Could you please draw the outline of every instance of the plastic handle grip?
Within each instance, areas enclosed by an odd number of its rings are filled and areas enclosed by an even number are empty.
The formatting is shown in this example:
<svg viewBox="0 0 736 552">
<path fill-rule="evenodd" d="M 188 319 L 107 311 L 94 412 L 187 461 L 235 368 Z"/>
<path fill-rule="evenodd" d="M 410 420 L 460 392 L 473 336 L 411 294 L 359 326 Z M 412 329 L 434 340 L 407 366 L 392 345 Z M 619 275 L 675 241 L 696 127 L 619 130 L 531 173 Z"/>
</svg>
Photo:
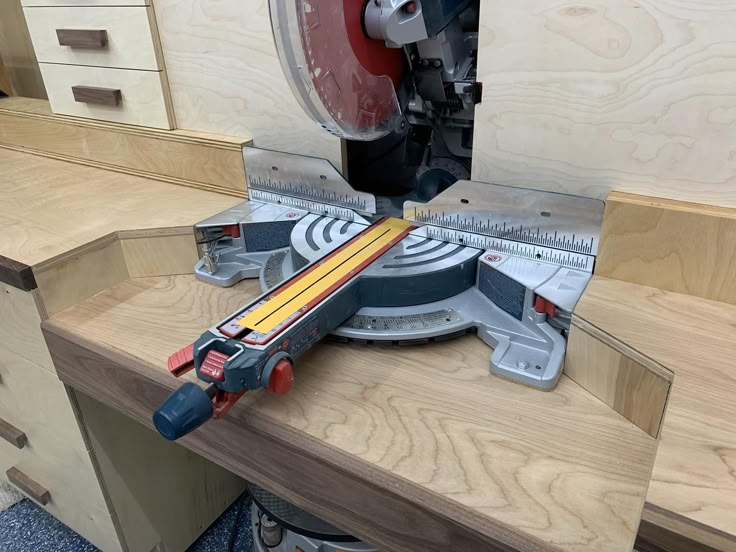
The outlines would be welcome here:
<svg viewBox="0 0 736 552">
<path fill-rule="evenodd" d="M 167 439 L 172 441 L 186 435 L 200 426 L 213 416 L 213 406 L 210 397 L 205 390 L 193 383 L 189 382 L 184 384 L 171 395 L 155 412 L 153 416 L 153 423 L 160 434 Z"/>
</svg>

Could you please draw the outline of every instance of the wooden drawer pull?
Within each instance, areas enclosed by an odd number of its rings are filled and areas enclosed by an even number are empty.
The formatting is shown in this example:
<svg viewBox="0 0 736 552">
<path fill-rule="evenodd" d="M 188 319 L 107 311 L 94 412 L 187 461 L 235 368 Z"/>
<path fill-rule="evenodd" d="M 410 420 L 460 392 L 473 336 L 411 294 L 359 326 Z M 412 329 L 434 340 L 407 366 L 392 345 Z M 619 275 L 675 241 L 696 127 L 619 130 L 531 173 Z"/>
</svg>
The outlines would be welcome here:
<svg viewBox="0 0 736 552">
<path fill-rule="evenodd" d="M 108 43 L 108 36 L 106 30 L 91 30 L 69 29 L 56 29 L 59 46 L 68 46 L 74 48 L 83 48 L 98 49 L 105 48 Z"/>
<path fill-rule="evenodd" d="M 12 467 L 6 471 L 6 475 L 9 481 L 29 496 L 41 504 L 44 505 L 48 504 L 50 497 L 50 492 L 45 488 L 34 481 L 22 472 L 16 468 Z"/>
<path fill-rule="evenodd" d="M 24 447 L 27 442 L 26 434 L 9 423 L 0 418 L 0 437 L 20 449 Z"/>
<path fill-rule="evenodd" d="M 76 102 L 110 106 L 119 106 L 122 101 L 121 89 L 115 89 L 95 87 L 85 86 L 72 86 L 73 95 Z"/>
</svg>

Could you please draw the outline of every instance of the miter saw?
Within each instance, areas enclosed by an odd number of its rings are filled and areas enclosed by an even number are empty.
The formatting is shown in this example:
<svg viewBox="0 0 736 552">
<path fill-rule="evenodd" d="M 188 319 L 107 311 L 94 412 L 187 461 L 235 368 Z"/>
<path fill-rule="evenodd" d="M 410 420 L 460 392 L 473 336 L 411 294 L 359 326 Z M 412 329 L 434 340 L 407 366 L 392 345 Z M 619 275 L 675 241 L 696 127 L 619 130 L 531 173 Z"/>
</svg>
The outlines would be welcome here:
<svg viewBox="0 0 736 552">
<path fill-rule="evenodd" d="M 374 174 L 370 181 L 361 178 L 361 172 L 378 167 L 389 177 L 385 184 L 395 196 L 399 186 L 398 169 L 405 168 L 410 180 L 418 179 L 418 189 L 441 190 L 456 180 L 469 177 L 475 105 L 481 101 L 482 85 L 476 82 L 479 0 L 270 0 L 270 7 L 275 40 L 282 67 L 294 94 L 307 114 L 324 129 L 346 140 L 352 183 L 373 193 L 384 182 Z M 380 161 L 390 158 L 397 170 L 388 170 Z"/>
<path fill-rule="evenodd" d="M 432 131 L 423 154 L 424 162 L 439 149 L 447 162 L 428 203 L 418 194 L 404 196 L 396 213 L 396 203 L 353 188 L 327 160 L 245 147 L 249 200 L 196 226 L 201 258 L 194 270 L 198 278 L 215 285 L 230 286 L 245 278 L 259 278 L 263 294 L 202 334 L 199 340 L 171 356 L 168 369 L 177 377 L 194 367 L 199 378 L 210 386 L 206 390 L 191 382 L 180 387 L 153 416 L 160 434 L 176 440 L 209 419 L 222 417 L 246 391 L 260 388 L 286 394 L 294 384 L 294 366 L 299 357 L 325 337 L 358 342 L 420 343 L 474 332 L 494 349 L 490 362 L 490 372 L 545 391 L 554 387 L 561 374 L 571 311 L 591 278 L 604 203 L 596 200 L 460 180 L 463 171 L 447 168 L 470 151 L 465 136 L 477 97 L 473 24 L 474 2 L 464 1 L 341 0 L 271 0 L 274 34 L 285 73 L 304 110 L 326 130 L 352 140 L 376 140 L 403 127 L 426 126 Z M 438 54 L 440 63 L 428 62 L 430 53 Z"/>
<path fill-rule="evenodd" d="M 211 417 L 221 417 L 247 390 L 263 389 L 286 394 L 294 383 L 294 364 L 307 350 L 329 334 L 339 339 L 365 342 L 418 343 L 449 338 L 472 331 L 493 348 L 490 372 L 541 389 L 553 389 L 561 373 L 570 314 L 591 276 L 597 246 L 603 203 L 595 200 L 465 181 L 457 183 L 426 204 L 406 202 L 403 219 L 376 216 L 375 197 L 352 190 L 327 161 L 246 147 L 244 160 L 248 168 L 249 200 L 196 226 L 203 257 L 194 268 L 198 279 L 228 287 L 245 278 L 259 278 L 263 294 L 208 330 L 196 342 L 170 357 L 169 368 L 176 377 L 194 367 L 200 380 L 211 385 L 207 391 L 192 383 L 183 384 L 154 415 L 155 427 L 167 438 L 176 440 Z"/>
</svg>

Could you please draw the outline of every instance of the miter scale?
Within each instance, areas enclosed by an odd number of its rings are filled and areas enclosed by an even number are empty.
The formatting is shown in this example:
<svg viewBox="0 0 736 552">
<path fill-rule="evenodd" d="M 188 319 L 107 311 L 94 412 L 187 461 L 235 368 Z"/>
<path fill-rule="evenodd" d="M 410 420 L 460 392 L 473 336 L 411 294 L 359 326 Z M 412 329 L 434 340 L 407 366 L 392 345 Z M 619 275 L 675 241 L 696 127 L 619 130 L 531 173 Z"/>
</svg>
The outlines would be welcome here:
<svg viewBox="0 0 736 552">
<path fill-rule="evenodd" d="M 263 150 L 245 148 L 251 199 L 196 226 L 203 256 L 194 271 L 199 279 L 227 287 L 245 278 L 259 278 L 263 294 L 204 333 L 198 341 L 170 358 L 170 369 L 176 376 L 194 366 L 200 379 L 212 386 L 207 392 L 190 383 L 177 390 L 155 415 L 156 426 L 163 435 L 174 440 L 213 416 L 221 417 L 244 392 L 262 387 L 283 394 L 293 386 L 295 365 L 301 355 L 330 333 L 340 339 L 368 342 L 414 343 L 451 338 L 472 330 L 494 349 L 490 361 L 491 373 L 544 390 L 553 388 L 561 374 L 565 349 L 564 333 L 571 311 L 591 277 L 603 207 L 600 201 L 471 182 L 459 182 L 426 204 L 406 203 L 403 219 L 383 217 L 375 213 L 376 200 L 370 194 L 354 192 L 326 161 Z"/>
</svg>

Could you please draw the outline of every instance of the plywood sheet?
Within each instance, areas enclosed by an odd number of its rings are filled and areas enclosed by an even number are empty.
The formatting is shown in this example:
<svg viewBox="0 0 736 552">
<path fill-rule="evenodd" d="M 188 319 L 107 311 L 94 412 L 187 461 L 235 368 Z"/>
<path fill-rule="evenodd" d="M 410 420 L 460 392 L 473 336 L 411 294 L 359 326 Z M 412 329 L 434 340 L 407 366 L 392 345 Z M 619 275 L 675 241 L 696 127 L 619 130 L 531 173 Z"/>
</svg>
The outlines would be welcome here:
<svg viewBox="0 0 736 552">
<path fill-rule="evenodd" d="M 611 190 L 736 207 L 736 149 L 733 138 L 736 126 L 736 43 L 732 40 L 736 21 L 736 4 L 726 0 L 695 1 L 659 0 L 591 0 L 584 2 L 540 0 L 521 0 L 510 2 L 482 2 L 478 78 L 483 84 L 483 103 L 477 107 L 473 167 L 473 179 L 603 198 Z"/>
<path fill-rule="evenodd" d="M 340 140 L 320 129 L 303 111 L 293 96 L 280 66 L 272 34 L 267 0 L 223 0 L 216 2 L 204 2 L 197 0 L 158 0 L 155 5 L 159 30 L 178 127 L 222 134 L 252 136 L 257 147 L 328 158 L 339 170 L 341 166 L 341 147 Z"/>
<path fill-rule="evenodd" d="M 601 235 L 601 249 L 596 263 L 595 274 L 602 276 L 728 303 L 736 304 L 736 210 L 670 200 L 664 200 L 621 193 L 611 193 L 607 200 Z"/>
<path fill-rule="evenodd" d="M 43 264 L 56 260 L 70 252 L 116 232 L 130 230 L 155 230 L 190 226 L 238 203 L 241 199 L 132 176 L 16 152 L 0 149 L 0 227 L 4 230 L 0 239 L 0 254 L 38 269 Z"/>
</svg>

